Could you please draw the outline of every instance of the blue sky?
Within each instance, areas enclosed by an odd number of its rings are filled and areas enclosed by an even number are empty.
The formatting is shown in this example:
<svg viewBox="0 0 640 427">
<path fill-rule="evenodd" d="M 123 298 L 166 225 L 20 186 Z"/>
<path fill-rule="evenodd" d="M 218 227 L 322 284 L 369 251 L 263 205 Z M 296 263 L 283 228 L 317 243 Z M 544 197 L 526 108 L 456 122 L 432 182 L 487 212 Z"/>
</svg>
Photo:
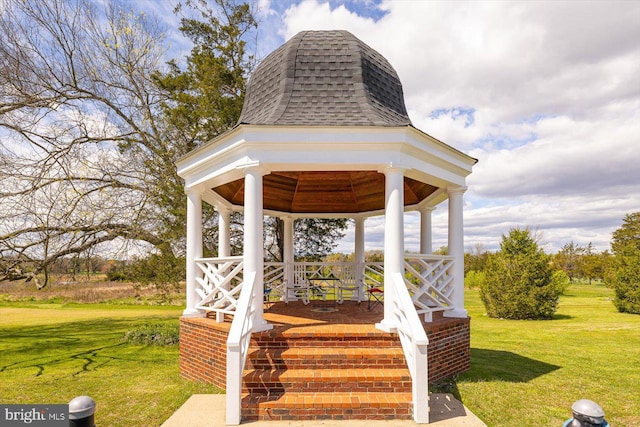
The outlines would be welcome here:
<svg viewBox="0 0 640 427">
<path fill-rule="evenodd" d="M 263 57 L 299 31 L 313 29 L 346 29 L 385 56 L 396 69 L 402 82 L 409 115 L 415 127 L 480 160 L 468 180 L 469 189 L 465 195 L 465 245 L 469 248 L 479 244 L 495 250 L 503 233 L 516 226 L 536 229 L 546 250 L 553 253 L 570 240 L 583 246 L 591 242 L 600 250 L 608 249 L 611 233 L 620 226 L 623 215 L 640 210 L 640 2 L 626 1 L 512 2 L 388 0 L 317 1 L 258 0 L 260 22 L 257 55 Z M 176 32 L 176 18 L 170 15 L 176 0 L 160 0 L 139 3 L 145 10 L 158 12 L 168 24 L 172 53 L 189 51 L 188 45 Z M 446 246 L 446 203 L 434 211 L 434 247 Z M 381 217 L 366 221 L 367 250 L 381 248 L 383 231 Z M 418 218 L 414 213 L 406 216 L 407 250 L 417 250 Z M 351 252 L 354 238 L 350 233 L 339 246 L 340 251 Z"/>
</svg>

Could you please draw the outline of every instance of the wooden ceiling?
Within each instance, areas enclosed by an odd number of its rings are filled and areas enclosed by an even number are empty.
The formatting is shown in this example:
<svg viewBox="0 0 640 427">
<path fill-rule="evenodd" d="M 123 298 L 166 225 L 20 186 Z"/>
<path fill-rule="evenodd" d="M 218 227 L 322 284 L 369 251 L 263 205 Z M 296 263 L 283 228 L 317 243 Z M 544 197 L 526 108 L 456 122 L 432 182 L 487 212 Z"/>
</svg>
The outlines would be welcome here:
<svg viewBox="0 0 640 427">
<path fill-rule="evenodd" d="M 292 213 L 356 213 L 383 210 L 385 205 L 385 179 L 383 174 L 371 171 L 307 171 L 303 172 L 274 172 L 263 177 L 263 201 L 264 209 Z M 437 190 L 436 187 L 405 177 L 404 182 L 404 205 L 415 205 Z M 241 179 L 213 188 L 215 192 L 234 205 L 244 205 L 244 179 Z"/>
</svg>

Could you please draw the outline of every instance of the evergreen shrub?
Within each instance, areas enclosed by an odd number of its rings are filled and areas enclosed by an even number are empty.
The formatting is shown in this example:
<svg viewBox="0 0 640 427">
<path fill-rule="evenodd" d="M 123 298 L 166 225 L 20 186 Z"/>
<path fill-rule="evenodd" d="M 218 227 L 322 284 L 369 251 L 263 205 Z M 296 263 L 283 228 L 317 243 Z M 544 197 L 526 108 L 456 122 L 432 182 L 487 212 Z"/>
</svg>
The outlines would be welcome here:
<svg viewBox="0 0 640 427">
<path fill-rule="evenodd" d="M 480 296 L 490 317 L 510 319 L 551 319 L 556 310 L 560 293 L 560 286 L 554 279 L 554 271 L 551 265 L 550 258 L 538 245 L 529 229 L 513 228 L 507 236 L 503 235 L 499 251 L 488 260 L 485 282 L 480 289 Z"/>
</svg>

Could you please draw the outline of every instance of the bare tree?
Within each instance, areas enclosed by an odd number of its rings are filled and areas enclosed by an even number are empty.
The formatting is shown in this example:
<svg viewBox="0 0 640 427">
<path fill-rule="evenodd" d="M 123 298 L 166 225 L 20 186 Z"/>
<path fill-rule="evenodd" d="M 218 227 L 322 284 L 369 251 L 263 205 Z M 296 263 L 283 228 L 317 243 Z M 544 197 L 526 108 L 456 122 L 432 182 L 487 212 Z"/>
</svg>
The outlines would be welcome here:
<svg viewBox="0 0 640 427">
<path fill-rule="evenodd" d="M 173 251 L 178 247 L 169 235 L 181 212 L 168 212 L 161 207 L 163 199 L 180 196 L 164 194 L 167 187 L 182 188 L 172 163 L 181 153 L 163 138 L 163 125 L 157 113 L 166 96 L 153 83 L 150 76 L 162 67 L 164 53 L 160 45 L 163 35 L 161 26 L 151 18 L 111 3 L 102 11 L 90 2 L 61 0 L 5 0 L 0 11 L 0 126 L 0 257 L 4 259 L 5 277 L 10 270 L 16 273 L 25 262 L 33 266 L 32 274 L 45 273 L 44 287 L 47 282 L 47 267 L 61 257 L 81 253 L 100 244 L 120 238 L 144 241 L 163 251 Z"/>
</svg>

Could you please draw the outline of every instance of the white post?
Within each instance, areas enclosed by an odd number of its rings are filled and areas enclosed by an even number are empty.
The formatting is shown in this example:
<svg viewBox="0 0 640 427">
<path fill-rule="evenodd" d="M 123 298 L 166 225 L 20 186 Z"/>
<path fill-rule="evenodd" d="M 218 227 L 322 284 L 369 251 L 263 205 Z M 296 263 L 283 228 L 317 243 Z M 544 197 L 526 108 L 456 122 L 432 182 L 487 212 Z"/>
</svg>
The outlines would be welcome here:
<svg viewBox="0 0 640 427">
<path fill-rule="evenodd" d="M 453 278 L 454 284 L 453 299 L 454 309 L 444 312 L 444 317 L 466 318 L 468 314 L 464 306 L 464 247 L 463 224 L 463 195 L 467 187 L 452 187 L 447 189 L 449 199 L 448 204 L 448 247 L 449 255 L 454 257 Z"/>
<path fill-rule="evenodd" d="M 205 317 L 204 313 L 195 308 L 198 301 L 199 297 L 196 291 L 196 279 L 199 274 L 196 259 L 201 258 L 203 253 L 202 244 L 202 196 L 200 191 L 191 188 L 186 190 L 187 197 L 186 252 L 186 307 L 183 313 L 183 317 Z"/>
<path fill-rule="evenodd" d="M 218 214 L 218 257 L 226 257 L 230 256 L 230 210 L 223 206 L 217 206 Z M 216 312 L 216 321 L 219 323 L 224 323 L 225 314 L 221 312 Z M 229 286 L 224 287 L 228 290 Z"/>
<path fill-rule="evenodd" d="M 384 170 L 385 178 L 385 221 L 384 244 L 384 317 L 381 323 L 375 325 L 380 329 L 390 332 L 395 332 L 396 326 L 393 316 L 393 304 L 395 297 L 393 277 L 396 272 L 402 276 L 404 272 L 404 169 L 390 167 Z"/>
<path fill-rule="evenodd" d="M 231 211 L 227 208 L 223 206 L 219 206 L 215 208 L 217 208 L 219 216 L 218 217 L 218 257 L 227 257 L 231 255 L 230 234 L 230 219 Z"/>
<path fill-rule="evenodd" d="M 420 242 L 420 254 L 433 254 L 432 245 L 432 212 L 436 209 L 433 207 L 421 207 L 420 210 L 421 225 Z"/>
<path fill-rule="evenodd" d="M 284 265 L 285 285 L 283 299 L 288 302 L 289 293 L 288 288 L 294 286 L 294 222 L 293 218 L 289 216 L 286 216 L 281 218 L 283 222 L 284 233 L 283 240 L 284 238 L 283 252 L 284 250 L 283 259 Z"/>
<path fill-rule="evenodd" d="M 264 248 L 263 227 L 263 172 L 256 168 L 246 168 L 245 173 L 244 214 L 244 269 L 245 273 L 255 272 L 256 285 L 254 291 L 252 312 L 254 313 L 254 322 L 253 333 L 270 329 L 274 326 L 267 323 L 264 318 L 263 302 L 264 286 L 264 263 L 263 252 Z"/>
<path fill-rule="evenodd" d="M 364 265 L 365 261 L 364 228 L 365 217 L 354 217 L 355 225 L 355 237 L 354 260 L 354 274 L 356 283 L 359 288 L 359 295 L 360 301 L 366 301 L 364 285 Z"/>
</svg>

